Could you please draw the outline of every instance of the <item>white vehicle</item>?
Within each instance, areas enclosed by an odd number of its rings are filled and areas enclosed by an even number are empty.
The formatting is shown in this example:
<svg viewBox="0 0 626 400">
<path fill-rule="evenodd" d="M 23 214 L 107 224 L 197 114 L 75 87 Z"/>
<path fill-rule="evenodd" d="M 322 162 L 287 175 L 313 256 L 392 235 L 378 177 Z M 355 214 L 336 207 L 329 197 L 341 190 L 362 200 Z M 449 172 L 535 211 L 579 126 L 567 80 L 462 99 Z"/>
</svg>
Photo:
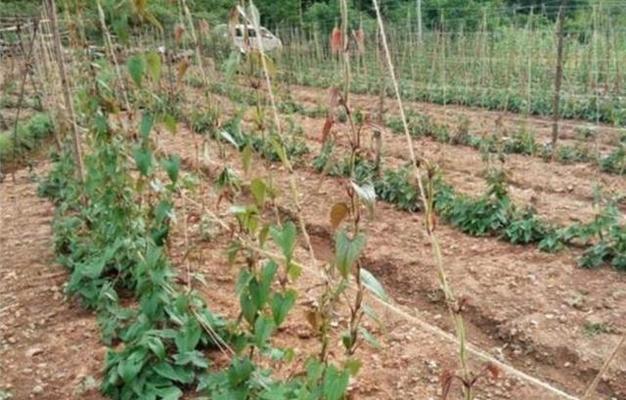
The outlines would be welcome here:
<svg viewBox="0 0 626 400">
<path fill-rule="evenodd" d="M 244 53 L 251 49 L 255 50 L 259 50 L 259 42 L 257 38 L 257 32 L 253 25 L 248 25 L 238 24 L 234 26 L 233 32 L 230 32 L 228 26 L 224 25 L 221 25 L 217 27 L 222 36 L 227 37 L 232 36 L 232 43 Z M 261 42 L 264 52 L 271 52 L 282 48 L 282 44 L 281 40 L 264 27 L 260 27 L 259 31 L 261 38 Z"/>
</svg>

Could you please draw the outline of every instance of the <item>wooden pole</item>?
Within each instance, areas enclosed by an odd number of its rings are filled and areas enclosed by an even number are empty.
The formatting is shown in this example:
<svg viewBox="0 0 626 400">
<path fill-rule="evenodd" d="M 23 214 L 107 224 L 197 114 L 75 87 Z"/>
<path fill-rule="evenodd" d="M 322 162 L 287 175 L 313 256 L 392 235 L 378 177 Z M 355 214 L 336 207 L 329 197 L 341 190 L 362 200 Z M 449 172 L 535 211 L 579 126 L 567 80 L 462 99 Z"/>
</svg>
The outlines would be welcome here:
<svg viewBox="0 0 626 400">
<path fill-rule="evenodd" d="M 17 155 L 19 142 L 18 141 L 18 127 L 25 94 L 25 89 L 27 78 L 30 74 L 32 63 L 32 57 L 38 30 L 39 22 L 35 20 L 32 36 L 30 40 L 28 51 L 25 50 L 21 42 L 20 30 L 18 28 L 18 38 L 20 45 L 22 48 L 25 59 L 23 67 L 18 104 L 14 124 L 14 135 L 13 158 L 15 162 L 17 159 Z M 13 177 L 15 179 L 14 174 Z"/>
<path fill-rule="evenodd" d="M 46 0 L 47 11 L 51 26 L 53 37 L 53 45 L 56 61 L 58 65 L 62 88 L 66 112 L 72 128 L 75 159 L 78 170 L 79 179 L 82 183 L 85 177 L 84 168 L 82 157 L 81 144 L 71 94 L 71 90 L 64 63 L 60 36 L 59 33 L 55 0 Z"/>
<path fill-rule="evenodd" d="M 560 99 L 563 71 L 563 53 L 564 29 L 565 7 L 567 4 L 568 0 L 561 0 L 561 4 L 559 10 L 557 30 L 557 59 L 555 80 L 553 104 L 552 146 L 552 153 L 551 157 L 553 160 L 556 154 L 556 149 L 559 133 L 560 103 Z"/>
<path fill-rule="evenodd" d="M 421 46 L 423 40 L 422 33 L 422 4 L 421 0 L 417 0 L 417 22 L 418 38 L 418 42 Z"/>
</svg>

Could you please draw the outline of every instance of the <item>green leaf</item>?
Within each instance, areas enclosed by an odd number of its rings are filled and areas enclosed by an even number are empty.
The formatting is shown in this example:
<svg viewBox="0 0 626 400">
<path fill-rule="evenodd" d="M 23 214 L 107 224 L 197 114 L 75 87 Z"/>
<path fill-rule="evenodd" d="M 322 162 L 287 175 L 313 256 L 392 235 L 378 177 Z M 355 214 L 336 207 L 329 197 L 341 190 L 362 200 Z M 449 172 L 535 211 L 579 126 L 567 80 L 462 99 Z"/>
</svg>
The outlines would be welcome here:
<svg viewBox="0 0 626 400">
<path fill-rule="evenodd" d="M 289 161 L 287 153 L 284 145 L 280 142 L 278 137 L 275 137 L 271 139 L 271 143 L 274 150 L 283 164 L 287 165 Z"/>
<path fill-rule="evenodd" d="M 143 176 L 148 176 L 152 165 L 152 154 L 150 150 L 146 148 L 141 147 L 137 147 L 133 153 L 137 168 Z"/>
<path fill-rule="evenodd" d="M 130 353 L 127 358 L 121 360 L 118 366 L 117 371 L 118 373 L 125 383 L 131 383 L 139 373 L 141 370 L 145 361 L 146 352 L 141 350 Z"/>
<path fill-rule="evenodd" d="M 358 359 L 354 358 L 348 358 L 344 363 L 344 368 L 348 371 L 349 371 L 350 375 L 355 376 L 357 375 L 362 366 L 362 361 Z"/>
<path fill-rule="evenodd" d="M 162 388 L 158 388 L 154 390 L 156 391 L 158 396 L 160 396 L 162 400 L 176 400 L 180 399 L 183 395 L 183 392 L 178 387 L 174 386 L 168 386 L 170 387 Z"/>
<path fill-rule="evenodd" d="M 173 381 L 177 381 L 182 383 L 186 383 L 187 379 L 184 375 L 179 373 L 172 365 L 166 362 L 162 362 L 155 365 L 154 364 L 153 369 L 158 375 Z"/>
<path fill-rule="evenodd" d="M 231 386 L 232 387 L 236 387 L 250 379 L 255 369 L 254 364 L 247 358 L 239 359 L 235 358 L 232 362 L 230 367 L 228 371 L 228 380 Z"/>
<path fill-rule="evenodd" d="M 166 114 L 163 118 L 163 122 L 166 128 L 170 133 L 175 134 L 177 133 L 177 122 L 175 118 L 175 117 L 170 114 Z"/>
<path fill-rule="evenodd" d="M 253 280 L 251 281 L 249 286 L 252 297 L 259 309 L 263 307 L 269 300 L 271 292 L 271 286 L 274 280 L 275 275 L 278 268 L 277 264 L 271 260 L 266 262 L 262 270 L 260 282 Z"/>
<path fill-rule="evenodd" d="M 260 349 L 266 346 L 268 341 L 275 329 L 275 325 L 274 322 L 265 316 L 261 316 L 256 320 L 254 330 L 255 339 L 255 343 Z"/>
<path fill-rule="evenodd" d="M 202 333 L 202 331 L 199 325 L 195 319 L 188 319 L 184 326 L 180 330 L 177 335 L 175 339 L 176 345 L 179 353 L 182 353 L 194 350 L 198 344 Z"/>
<path fill-rule="evenodd" d="M 271 304 L 272 313 L 276 326 L 280 326 L 284 321 L 287 315 L 294 305 L 296 300 L 296 292 L 292 290 L 287 290 L 284 294 L 278 293 L 275 294 L 272 299 L 272 306 Z"/>
<path fill-rule="evenodd" d="M 359 234 L 351 240 L 345 231 L 340 231 L 336 237 L 336 259 L 335 264 L 344 279 L 348 278 L 349 275 L 354 264 L 358 259 L 365 246 L 366 240 L 364 234 Z"/>
<path fill-rule="evenodd" d="M 161 58 L 159 54 L 153 51 L 151 51 L 146 53 L 145 57 L 149 73 L 153 81 L 158 82 L 161 76 Z"/>
<path fill-rule="evenodd" d="M 299 278 L 301 276 L 302 270 L 302 269 L 298 264 L 290 262 L 287 267 L 287 272 L 288 276 L 291 280 L 295 280 Z"/>
<path fill-rule="evenodd" d="M 381 346 L 378 340 L 366 329 L 362 327 L 359 327 L 359 331 L 364 339 L 371 345 L 376 348 L 380 350 Z"/>
<path fill-rule="evenodd" d="M 255 301 L 253 301 L 252 297 L 248 291 L 244 291 L 240 296 L 240 306 L 244 317 L 249 324 L 254 324 L 258 308 Z"/>
<path fill-rule="evenodd" d="M 323 384 L 323 392 L 325 400 L 339 400 L 343 398 L 346 392 L 349 380 L 349 373 L 345 371 L 338 371 L 337 368 L 331 365 L 327 368 L 326 373 Z"/>
<path fill-rule="evenodd" d="M 197 350 L 193 350 L 195 351 L 191 351 L 184 353 L 180 354 L 176 354 L 174 357 L 177 365 L 187 365 L 191 364 L 196 367 L 204 369 L 208 368 L 209 364 L 207 359 L 204 354 Z"/>
<path fill-rule="evenodd" d="M 143 114 L 142 119 L 140 123 L 139 131 L 140 135 L 143 139 L 147 139 L 154 125 L 154 117 L 150 114 L 147 113 Z"/>
<path fill-rule="evenodd" d="M 374 294 L 381 299 L 388 302 L 389 299 L 381 283 L 375 278 L 373 274 L 364 268 L 360 268 L 360 274 L 361 280 L 367 289 L 368 289 Z"/>
<path fill-rule="evenodd" d="M 165 347 L 161 339 L 157 337 L 151 337 L 147 339 L 147 344 L 151 351 L 160 359 L 164 359 L 166 355 L 165 348 Z"/>
<path fill-rule="evenodd" d="M 146 65 L 144 57 L 137 55 L 130 58 L 127 62 L 127 66 L 131 77 L 137 86 L 141 87 L 143 78 L 145 74 L 146 70 Z"/>
<path fill-rule="evenodd" d="M 181 160 L 180 156 L 176 155 L 173 155 L 163 161 L 163 165 L 172 183 L 176 183 L 179 175 Z"/>
<path fill-rule="evenodd" d="M 220 132 L 220 136 L 230 143 L 237 149 L 239 149 L 239 145 L 230 133 L 224 130 L 221 130 Z"/>
<path fill-rule="evenodd" d="M 243 150 L 242 153 L 242 162 L 244 171 L 247 175 L 250 171 L 251 167 L 251 163 L 253 151 L 251 146 L 250 145 L 246 145 Z"/>
<path fill-rule="evenodd" d="M 250 190 L 253 196 L 258 207 L 262 209 L 265 203 L 266 195 L 267 191 L 267 187 L 264 181 L 260 178 L 256 178 L 251 181 Z"/>
<path fill-rule="evenodd" d="M 290 221 L 283 225 L 282 229 L 274 227 L 270 228 L 270 233 L 273 239 L 281 249 L 283 254 L 289 264 L 292 258 L 296 243 L 296 236 L 297 232 L 295 224 Z"/>
</svg>

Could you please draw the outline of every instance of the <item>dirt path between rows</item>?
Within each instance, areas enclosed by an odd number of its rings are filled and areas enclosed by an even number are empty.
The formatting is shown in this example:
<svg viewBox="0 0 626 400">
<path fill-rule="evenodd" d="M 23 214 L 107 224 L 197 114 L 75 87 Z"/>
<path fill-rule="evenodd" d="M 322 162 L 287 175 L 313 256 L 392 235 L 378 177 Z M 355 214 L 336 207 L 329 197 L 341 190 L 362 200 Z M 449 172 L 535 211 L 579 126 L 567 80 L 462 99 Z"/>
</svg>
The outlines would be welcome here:
<svg viewBox="0 0 626 400">
<path fill-rule="evenodd" d="M 75 302 L 65 299 L 62 288 L 67 279 L 67 271 L 54 262 L 53 241 L 51 223 L 54 210 L 53 205 L 37 196 L 34 176 L 23 168 L 15 173 L 15 183 L 9 176 L 0 186 L 0 399 L 48 399 L 52 400 L 69 399 L 98 400 L 102 399 L 97 390 L 98 380 L 103 363 L 105 349 L 100 342 L 99 333 L 94 314 L 85 311 Z M 41 176 L 46 173 L 48 166 L 43 164 L 35 168 L 34 172 Z"/>
</svg>

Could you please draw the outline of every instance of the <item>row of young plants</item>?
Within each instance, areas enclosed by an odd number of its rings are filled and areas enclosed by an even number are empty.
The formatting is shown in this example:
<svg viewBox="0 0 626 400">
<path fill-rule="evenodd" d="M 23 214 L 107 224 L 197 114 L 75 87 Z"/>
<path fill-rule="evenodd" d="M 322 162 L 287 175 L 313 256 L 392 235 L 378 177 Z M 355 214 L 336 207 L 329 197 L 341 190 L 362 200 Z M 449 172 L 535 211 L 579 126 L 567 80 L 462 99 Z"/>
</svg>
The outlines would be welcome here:
<svg viewBox="0 0 626 400">
<path fill-rule="evenodd" d="M 417 85 L 413 82 L 404 80 L 400 82 L 400 88 L 403 98 L 410 101 L 418 101 L 444 105 L 457 105 L 484 108 L 490 110 L 505 111 L 523 114 L 529 112 L 534 115 L 545 116 L 552 116 L 553 91 L 534 91 L 532 103 L 528 104 L 528 98 L 523 94 L 511 89 L 490 89 L 447 86 L 425 87 Z M 560 102 L 560 116 L 565 119 L 578 119 L 593 122 L 600 122 L 620 126 L 626 126 L 626 102 L 621 96 L 571 96 L 563 95 Z M 329 73 L 333 68 L 315 70 L 296 70 L 280 71 L 280 78 L 286 82 L 312 87 L 329 88 L 334 85 L 334 77 Z M 353 78 L 351 85 L 351 92 L 357 94 L 365 94 L 376 95 L 380 94 L 381 78 L 372 78 L 357 73 Z M 386 84 L 386 95 L 393 98 L 392 85 Z"/>
<path fill-rule="evenodd" d="M 522 128 L 510 136 L 504 137 L 495 133 L 484 135 L 477 135 L 469 133 L 469 121 L 463 117 L 456 128 L 451 128 L 447 124 L 434 122 L 428 115 L 408 111 L 406 117 L 412 137 L 429 137 L 439 142 L 448 144 L 468 146 L 478 150 L 495 153 L 499 151 L 509 154 L 519 154 L 542 158 L 546 161 L 552 159 L 552 147 L 548 144 L 541 144 L 537 142 L 534 134 L 529 130 Z M 588 147 L 581 145 L 572 146 L 568 145 L 558 145 L 554 160 L 565 165 L 580 163 L 592 163 L 597 165 L 602 172 L 619 175 L 626 175 L 626 134 L 623 134 L 616 148 L 608 154 L 604 155 L 592 154 Z M 213 92 L 228 96 L 231 100 L 241 103 L 251 105 L 259 103 L 259 99 L 252 94 L 233 85 L 214 84 L 211 88 Z M 325 117 L 328 111 L 323 107 L 312 108 L 308 109 L 289 98 L 285 98 L 278 106 L 280 111 L 287 114 L 296 113 L 313 118 Z M 388 117 L 384 125 L 394 133 L 403 133 L 403 126 L 399 117 Z M 346 114 L 339 114 L 338 119 L 345 122 Z"/>
<path fill-rule="evenodd" d="M 483 136 L 471 134 L 468 129 L 469 121 L 462 118 L 456 129 L 451 129 L 448 125 L 435 122 L 427 115 L 408 112 L 407 121 L 411 135 L 415 137 L 427 136 L 442 143 L 467 146 L 485 152 L 495 153 L 500 152 L 510 154 L 519 154 L 538 157 L 548 161 L 552 158 L 552 149 L 550 144 L 541 144 L 537 142 L 534 134 L 526 129 L 522 128 L 510 136 L 504 137 L 495 133 Z M 562 164 L 589 163 L 597 164 L 600 170 L 607 173 L 622 175 L 626 173 L 626 135 L 623 135 L 617 147 L 610 153 L 606 155 L 592 155 L 588 147 L 581 145 L 572 146 L 568 145 L 559 145 L 555 155 L 555 160 Z M 403 133 L 403 127 L 401 122 L 397 117 L 387 118 L 386 126 L 396 133 Z"/>
<path fill-rule="evenodd" d="M 342 368 L 325 359 L 312 358 L 307 361 L 302 375 L 284 380 L 277 379 L 262 363 L 290 363 L 295 350 L 275 348 L 270 340 L 284 322 L 296 300 L 297 292 L 289 285 L 299 272 L 293 261 L 297 233 L 294 225 L 270 226 L 260 220 L 261 210 L 255 205 L 238 208 L 234 211 L 243 232 L 260 247 L 268 246 L 271 241 L 280 248 L 284 259 L 261 258 L 241 242 L 232 242 L 230 257 L 239 262 L 238 252 L 244 253 L 247 265 L 241 269 L 236 288 L 241 308 L 240 319 L 229 321 L 213 313 L 195 291 L 178 285 L 167 251 L 170 229 L 176 214 L 173 205 L 174 196 L 190 182 L 179 175 L 180 159 L 176 157 L 163 158 L 160 162 L 146 143 L 127 146 L 120 133 L 112 131 L 102 119 L 93 132 L 92 152 L 85 159 L 86 175 L 83 184 L 75 178 L 73 157 L 67 150 L 56 157 L 55 166 L 39 191 L 56 202 L 57 212 L 54 222 L 55 248 L 61 262 L 71 272 L 66 292 L 79 298 L 84 306 L 97 312 L 103 340 L 109 347 L 102 386 L 102 393 L 113 399 L 178 399 L 187 391 L 193 390 L 212 399 L 270 399 L 342 399 L 347 389 L 349 376 L 358 370 L 358 360 L 348 360 Z M 350 250 L 350 258 L 342 261 L 347 272 L 361 251 L 346 237 L 338 241 L 339 258 L 348 256 L 341 252 L 342 245 Z M 220 368 L 211 364 L 211 354 L 229 347 L 233 352 L 230 366 Z M 169 182 L 160 182 L 160 171 L 168 176 Z"/>
<path fill-rule="evenodd" d="M 69 146 L 53 157 L 54 168 L 40 186 L 40 194 L 51 199 L 57 208 L 53 224 L 55 250 L 60 262 L 71 272 L 66 291 L 96 313 L 102 336 L 108 348 L 101 391 L 112 399 L 178 399 L 192 390 L 204 399 L 311 399 L 338 400 L 346 398 L 350 377 L 357 375 L 362 363 L 354 354 L 364 340 L 376 344 L 374 337 L 362 325 L 365 313 L 374 318 L 362 295 L 366 285 L 380 296 L 385 295 L 379 283 L 360 264 L 359 257 L 365 245 L 365 236 L 357 231 L 348 233 L 340 222 L 354 218 L 360 208 L 358 201 L 336 218 L 335 258 L 325 269 L 324 289 L 312 313 L 311 326 L 320 343 L 320 353 L 298 362 L 297 349 L 275 347 L 272 338 L 278 333 L 298 299 L 295 283 L 302 269 L 295 259 L 298 231 L 292 222 L 274 223 L 265 216 L 274 194 L 269 183 L 262 178 L 245 183 L 254 196 L 251 204 L 233 204 L 229 213 L 238 222 L 231 232 L 228 258 L 239 270 L 235 291 L 240 309 L 238 318 L 232 321 L 215 314 L 193 287 L 202 277 L 175 271 L 169 256 L 173 226 L 187 220 L 186 210 L 176 210 L 175 202 L 198 188 L 198 178 L 181 172 L 181 157 L 161 154 L 152 140 L 157 123 L 175 133 L 178 118 L 182 116 L 182 100 L 179 90 L 153 91 L 161 85 L 161 61 L 151 53 L 130 58 L 127 66 L 133 87 L 127 90 L 125 104 L 116 97 L 121 82 L 113 67 L 103 59 L 82 71 L 93 75 L 76 95 L 81 124 L 87 130 L 83 177 L 76 174 L 78 164 Z M 248 140 L 242 144 L 243 154 L 258 151 L 272 161 L 303 154 L 309 149 L 297 142 L 283 143 L 279 134 L 272 131 L 260 140 L 233 135 L 227 141 Z M 348 305 L 348 324 L 338 324 L 345 357 L 331 356 L 336 314 L 343 309 L 345 299 L 355 302 Z M 129 128 L 129 121 L 121 122 L 119 110 L 130 105 L 129 115 L 141 116 L 137 128 Z M 228 366 L 211 361 L 219 350 L 229 357 Z M 288 368 L 296 373 L 278 377 L 277 371 Z M 356 296 L 352 299 L 350 289 L 356 281 Z"/>
<path fill-rule="evenodd" d="M 26 152 L 35 149 L 44 140 L 50 137 L 54 131 L 54 125 L 48 113 L 35 113 L 27 120 L 19 122 L 16 131 L 12 129 L 4 132 L 0 131 L 0 162 L 3 163 L 14 160 L 16 158 L 21 156 Z"/>
<path fill-rule="evenodd" d="M 617 269 L 626 270 L 626 227 L 621 223 L 619 206 L 616 200 L 603 201 L 599 194 L 596 199 L 599 211 L 591 223 L 576 223 L 566 227 L 560 227 L 545 221 L 530 207 L 521 208 L 515 205 L 508 193 L 505 173 L 501 169 L 489 168 L 487 176 L 488 188 L 485 194 L 476 198 L 456 192 L 453 187 L 445 182 L 441 174 L 434 180 L 434 206 L 440 217 L 445 221 L 471 236 L 495 236 L 511 243 L 520 245 L 535 244 L 543 251 L 555 252 L 570 246 L 586 248 L 577 263 L 582 267 L 590 268 L 609 264 Z M 393 204 L 402 210 L 410 212 L 420 211 L 422 207 L 418 190 L 413 182 L 411 170 L 408 166 L 395 169 L 383 169 L 380 164 L 360 155 L 353 160 L 348 156 L 335 158 L 333 141 L 327 141 L 312 162 L 312 167 L 319 173 L 337 177 L 352 177 L 359 184 L 371 184 L 378 199 Z M 235 117 L 223 126 L 224 131 L 229 133 L 229 140 L 234 139 L 239 149 L 243 150 L 247 143 L 267 143 L 253 148 L 270 161 L 277 159 L 277 155 L 268 155 L 262 148 L 272 148 L 271 139 L 243 132 L 239 117 Z M 289 155 L 296 158 L 304 154 L 293 150 Z M 290 140 L 296 140 L 304 147 L 304 143 L 295 138 Z"/>
<path fill-rule="evenodd" d="M 491 168 L 487 174 L 488 189 L 486 193 L 476 198 L 456 192 L 452 186 L 446 183 L 441 175 L 434 180 L 434 205 L 437 212 L 443 220 L 472 236 L 495 236 L 514 244 L 536 244 L 541 251 L 554 252 L 571 245 L 580 245 L 586 248 L 577 263 L 582 267 L 591 268 L 607 264 L 622 270 L 626 270 L 626 228 L 621 221 L 621 213 L 616 201 L 607 201 L 599 211 L 591 223 L 578 223 L 565 227 L 559 227 L 542 220 L 531 207 L 521 208 L 515 205 L 508 194 L 505 172 L 499 169 Z M 411 212 L 417 211 L 421 208 L 418 190 L 414 185 L 409 167 L 382 170 L 369 160 L 359 158 L 356 164 L 357 176 L 359 180 L 372 182 L 378 198 L 395 205 L 400 209 Z M 327 144 L 319 156 L 314 159 L 313 166 L 318 172 L 325 172 L 332 176 L 345 176 L 347 158 L 334 163 L 329 155 L 332 151 L 332 144 Z"/>
</svg>

